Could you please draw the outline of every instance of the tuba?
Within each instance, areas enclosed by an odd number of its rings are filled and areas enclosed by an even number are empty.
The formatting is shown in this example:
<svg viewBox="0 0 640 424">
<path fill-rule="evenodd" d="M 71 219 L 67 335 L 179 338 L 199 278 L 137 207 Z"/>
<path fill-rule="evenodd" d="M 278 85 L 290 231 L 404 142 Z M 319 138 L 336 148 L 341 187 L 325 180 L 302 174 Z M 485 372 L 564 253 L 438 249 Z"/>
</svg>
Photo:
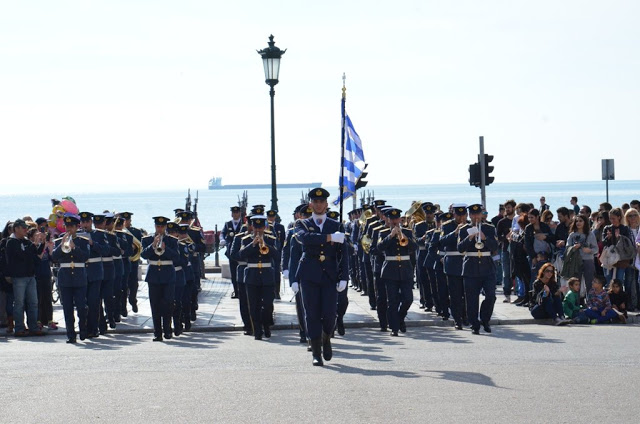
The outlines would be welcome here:
<svg viewBox="0 0 640 424">
<path fill-rule="evenodd" d="M 129 260 L 132 262 L 136 262 L 140 260 L 140 258 L 143 248 L 142 250 L 142 245 L 140 241 L 127 229 L 125 227 L 125 231 L 132 236 L 133 240 L 133 249 L 134 253 L 130 256 L 129 255 Z"/>
<path fill-rule="evenodd" d="M 406 219 L 410 221 L 410 226 L 412 227 L 417 224 L 426 220 L 426 214 L 422 208 L 422 201 L 414 201 L 409 209 L 405 214 Z"/>
</svg>

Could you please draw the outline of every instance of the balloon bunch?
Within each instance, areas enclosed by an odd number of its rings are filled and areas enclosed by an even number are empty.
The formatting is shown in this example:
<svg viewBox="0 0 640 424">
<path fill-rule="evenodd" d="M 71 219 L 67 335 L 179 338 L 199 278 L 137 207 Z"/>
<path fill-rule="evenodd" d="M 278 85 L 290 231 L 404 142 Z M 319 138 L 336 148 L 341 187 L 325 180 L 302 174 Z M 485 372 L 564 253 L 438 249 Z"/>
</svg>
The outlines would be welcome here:
<svg viewBox="0 0 640 424">
<path fill-rule="evenodd" d="M 57 229 L 58 233 L 62 233 L 65 232 L 65 228 L 63 220 L 64 214 L 67 213 L 78 214 L 79 210 L 74 199 L 70 196 L 66 196 L 60 201 L 52 199 L 53 208 L 52 206 L 52 212 L 49 217 L 48 222 L 49 227 Z"/>
</svg>

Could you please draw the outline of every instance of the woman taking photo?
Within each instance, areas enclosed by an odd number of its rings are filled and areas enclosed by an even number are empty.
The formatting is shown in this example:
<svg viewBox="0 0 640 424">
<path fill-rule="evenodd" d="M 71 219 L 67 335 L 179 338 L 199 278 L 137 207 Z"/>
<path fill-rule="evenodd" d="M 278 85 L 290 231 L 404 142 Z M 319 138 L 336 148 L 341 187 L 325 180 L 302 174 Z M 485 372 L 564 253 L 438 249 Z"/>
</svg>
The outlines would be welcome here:
<svg viewBox="0 0 640 424">
<path fill-rule="evenodd" d="M 573 220 L 570 227 L 570 233 L 566 245 L 567 247 L 574 246 L 579 249 L 582 260 L 582 274 L 575 277 L 580 278 L 584 277 L 587 294 L 591 289 L 592 280 L 595 274 L 595 267 L 594 256 L 598 251 L 598 247 L 595 235 L 590 229 L 589 222 L 586 215 L 578 215 Z"/>
<path fill-rule="evenodd" d="M 556 326 L 566 324 L 570 321 L 562 319 L 563 312 L 562 297 L 558 284 L 556 281 L 555 267 L 550 263 L 546 263 L 540 269 L 537 278 L 533 285 L 535 307 L 530 311 L 534 319 L 553 319 Z"/>
</svg>

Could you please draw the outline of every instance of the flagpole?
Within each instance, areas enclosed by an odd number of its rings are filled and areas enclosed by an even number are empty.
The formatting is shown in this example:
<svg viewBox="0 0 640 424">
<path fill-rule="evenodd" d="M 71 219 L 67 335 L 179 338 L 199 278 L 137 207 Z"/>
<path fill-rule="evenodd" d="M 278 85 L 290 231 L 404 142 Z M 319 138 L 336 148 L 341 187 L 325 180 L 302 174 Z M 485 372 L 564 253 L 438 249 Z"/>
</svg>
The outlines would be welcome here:
<svg viewBox="0 0 640 424">
<path fill-rule="evenodd" d="M 344 219 L 343 214 L 344 188 L 344 178 L 345 156 L 345 114 L 346 92 L 346 76 L 344 72 L 342 77 L 343 83 L 342 91 L 341 110 L 341 159 L 340 182 L 339 189 L 340 206 L 339 208 L 340 218 L 341 222 Z"/>
</svg>

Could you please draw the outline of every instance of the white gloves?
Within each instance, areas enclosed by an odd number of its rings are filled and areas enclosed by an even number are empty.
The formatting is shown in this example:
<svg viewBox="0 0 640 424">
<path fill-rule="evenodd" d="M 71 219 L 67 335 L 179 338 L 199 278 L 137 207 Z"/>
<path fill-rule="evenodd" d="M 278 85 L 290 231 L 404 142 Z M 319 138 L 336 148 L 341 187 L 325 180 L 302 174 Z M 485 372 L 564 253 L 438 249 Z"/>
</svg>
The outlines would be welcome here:
<svg viewBox="0 0 640 424">
<path fill-rule="evenodd" d="M 344 243 L 345 234 L 340 232 L 334 232 L 336 233 L 331 234 L 331 241 L 337 243 Z"/>
<path fill-rule="evenodd" d="M 337 285 L 336 287 L 338 292 L 341 292 L 345 290 L 347 286 L 347 281 L 345 280 L 341 280 Z"/>
<path fill-rule="evenodd" d="M 283 278 L 285 279 L 289 279 L 289 270 L 284 270 L 282 273 Z"/>
<path fill-rule="evenodd" d="M 293 282 L 292 284 L 291 282 L 291 289 L 293 290 L 294 294 L 297 294 L 299 290 L 299 284 L 297 282 Z"/>
<path fill-rule="evenodd" d="M 227 243 L 225 239 L 221 239 L 219 243 L 220 248 L 221 247 L 225 247 Z"/>
</svg>

